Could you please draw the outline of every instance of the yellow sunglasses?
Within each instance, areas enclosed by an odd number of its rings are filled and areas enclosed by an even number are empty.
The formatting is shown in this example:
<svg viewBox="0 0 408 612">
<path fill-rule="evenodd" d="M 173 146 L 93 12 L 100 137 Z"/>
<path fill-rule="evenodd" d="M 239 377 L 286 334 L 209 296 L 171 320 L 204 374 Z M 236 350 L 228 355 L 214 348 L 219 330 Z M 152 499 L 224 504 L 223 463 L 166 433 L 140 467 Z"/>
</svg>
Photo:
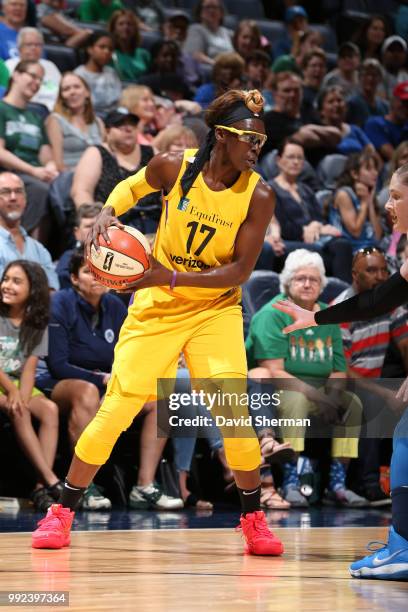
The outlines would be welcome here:
<svg viewBox="0 0 408 612">
<path fill-rule="evenodd" d="M 223 129 L 232 133 L 236 135 L 238 140 L 247 144 L 251 146 L 262 148 L 265 143 L 267 139 L 266 135 L 258 132 L 247 130 L 243 130 L 237 129 L 233 127 L 221 125 L 215 125 L 215 128 Z"/>
</svg>

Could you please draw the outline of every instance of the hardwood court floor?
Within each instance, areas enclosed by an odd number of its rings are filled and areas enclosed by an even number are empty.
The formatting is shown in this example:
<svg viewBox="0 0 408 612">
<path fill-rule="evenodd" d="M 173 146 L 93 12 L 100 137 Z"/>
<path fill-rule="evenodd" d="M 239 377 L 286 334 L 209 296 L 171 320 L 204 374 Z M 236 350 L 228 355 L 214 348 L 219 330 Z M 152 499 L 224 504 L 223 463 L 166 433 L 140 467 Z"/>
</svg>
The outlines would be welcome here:
<svg viewBox="0 0 408 612">
<path fill-rule="evenodd" d="M 349 612 L 355 610 L 401 612 L 408 609 L 408 583 L 356 580 L 348 577 L 348 564 L 363 553 L 368 540 L 386 538 L 386 529 L 376 528 L 291 528 L 275 530 L 285 542 L 286 552 L 282 558 L 267 558 L 242 555 L 241 536 L 230 529 L 208 529 L 77 532 L 73 534 L 71 548 L 54 551 L 29 549 L 30 536 L 26 533 L 4 533 L 0 535 L 0 590 L 61 590 L 70 592 L 70 608 L 23 608 L 32 610 L 107 611 L 214 611 L 218 612 L 263 611 L 295 612 L 305 611 Z"/>
</svg>

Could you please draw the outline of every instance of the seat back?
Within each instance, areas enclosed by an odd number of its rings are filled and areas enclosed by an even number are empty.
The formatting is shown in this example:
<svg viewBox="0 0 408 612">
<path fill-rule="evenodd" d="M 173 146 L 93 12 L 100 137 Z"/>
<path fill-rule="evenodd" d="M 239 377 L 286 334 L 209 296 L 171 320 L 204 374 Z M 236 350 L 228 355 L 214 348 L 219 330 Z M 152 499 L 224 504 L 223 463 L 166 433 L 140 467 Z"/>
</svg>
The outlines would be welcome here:
<svg viewBox="0 0 408 612">
<path fill-rule="evenodd" d="M 328 277 L 328 282 L 322 293 L 319 298 L 319 301 L 329 304 L 342 292 L 350 287 L 350 285 L 344 281 L 339 279 L 335 277 Z"/>
<path fill-rule="evenodd" d="M 338 154 L 331 154 L 325 156 L 318 165 L 317 170 L 317 174 L 320 181 L 324 188 L 331 190 L 335 189 L 337 180 L 343 171 L 347 160 L 346 156 Z"/>
<path fill-rule="evenodd" d="M 62 45 L 54 44 L 44 44 L 44 50 L 46 58 L 51 61 L 57 66 L 61 73 L 72 71 L 77 67 L 78 63 L 77 55 L 75 50 L 71 48 Z"/>
</svg>

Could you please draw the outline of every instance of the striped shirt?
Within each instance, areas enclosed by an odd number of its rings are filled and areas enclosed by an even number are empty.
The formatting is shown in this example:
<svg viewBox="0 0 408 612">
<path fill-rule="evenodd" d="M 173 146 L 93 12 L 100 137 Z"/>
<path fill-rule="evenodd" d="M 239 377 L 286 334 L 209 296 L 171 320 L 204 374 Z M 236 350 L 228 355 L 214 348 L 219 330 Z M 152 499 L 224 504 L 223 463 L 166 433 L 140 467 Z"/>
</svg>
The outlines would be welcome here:
<svg viewBox="0 0 408 612">
<path fill-rule="evenodd" d="M 405 305 L 395 309 L 389 314 L 382 315 L 371 320 L 348 323 L 341 323 L 341 328 L 345 355 L 350 369 L 362 377 L 380 377 L 389 342 L 393 339 L 397 345 L 403 339 L 408 338 L 408 313 Z M 340 303 L 356 294 L 354 288 L 350 287 L 337 296 L 333 303 Z"/>
</svg>

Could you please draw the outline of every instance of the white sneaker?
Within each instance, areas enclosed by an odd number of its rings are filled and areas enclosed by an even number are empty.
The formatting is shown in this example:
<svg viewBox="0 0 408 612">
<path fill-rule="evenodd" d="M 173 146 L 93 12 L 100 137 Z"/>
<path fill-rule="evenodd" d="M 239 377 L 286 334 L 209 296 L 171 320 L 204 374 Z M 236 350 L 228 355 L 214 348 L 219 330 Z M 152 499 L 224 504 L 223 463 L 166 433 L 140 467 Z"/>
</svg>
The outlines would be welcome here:
<svg viewBox="0 0 408 612">
<path fill-rule="evenodd" d="M 163 493 L 158 485 L 154 483 L 146 486 L 133 486 L 129 498 L 129 506 L 134 509 L 148 509 L 146 508 L 154 509 L 175 510 L 183 508 L 184 504 L 182 499 L 168 496 Z"/>
<path fill-rule="evenodd" d="M 97 486 L 92 482 L 89 487 L 85 491 L 81 507 L 82 510 L 107 510 L 111 509 L 112 505 L 110 500 L 102 495 L 100 491 Z"/>
</svg>

